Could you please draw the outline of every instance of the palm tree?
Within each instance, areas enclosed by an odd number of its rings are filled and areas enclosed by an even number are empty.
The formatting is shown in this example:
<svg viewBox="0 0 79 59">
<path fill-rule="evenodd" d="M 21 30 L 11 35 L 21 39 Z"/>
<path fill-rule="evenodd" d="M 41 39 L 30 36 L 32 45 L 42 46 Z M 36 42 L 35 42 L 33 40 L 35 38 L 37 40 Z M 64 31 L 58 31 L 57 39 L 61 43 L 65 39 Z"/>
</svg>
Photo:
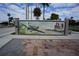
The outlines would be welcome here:
<svg viewBox="0 0 79 59">
<path fill-rule="evenodd" d="M 70 17 L 70 18 L 72 21 L 74 17 Z"/>
<path fill-rule="evenodd" d="M 8 21 L 9 19 L 8 26 L 10 23 L 10 18 L 11 14 L 9 12 L 7 15 L 8 17 Z"/>
<path fill-rule="evenodd" d="M 76 21 L 75 22 L 74 17 L 70 17 L 69 21 L 69 25 L 75 25 Z"/>
<path fill-rule="evenodd" d="M 12 22 L 13 21 L 14 23 L 13 19 L 14 21 L 14 18 L 10 16 L 12 15 L 9 13 L 6 15 L 8 16 L 8 20 L 9 20 L 8 24 L 9 26 L 11 21 Z"/>
<path fill-rule="evenodd" d="M 12 15 L 9 13 L 6 15 L 9 17 Z"/>
<path fill-rule="evenodd" d="M 9 22 L 12 22 L 14 18 L 12 17 L 10 17 L 9 20 Z"/>
<path fill-rule="evenodd" d="M 36 20 L 37 18 L 38 20 L 41 15 L 41 11 L 40 8 L 36 7 L 38 8 L 35 8 L 33 12 L 34 14 L 35 17 L 36 15 Z"/>
<path fill-rule="evenodd" d="M 45 20 L 45 8 L 46 6 L 49 7 L 49 3 L 42 3 L 43 7 L 43 20 Z"/>
<path fill-rule="evenodd" d="M 58 20 L 59 19 L 59 15 L 54 13 L 52 13 L 50 17 L 51 20 Z"/>
</svg>

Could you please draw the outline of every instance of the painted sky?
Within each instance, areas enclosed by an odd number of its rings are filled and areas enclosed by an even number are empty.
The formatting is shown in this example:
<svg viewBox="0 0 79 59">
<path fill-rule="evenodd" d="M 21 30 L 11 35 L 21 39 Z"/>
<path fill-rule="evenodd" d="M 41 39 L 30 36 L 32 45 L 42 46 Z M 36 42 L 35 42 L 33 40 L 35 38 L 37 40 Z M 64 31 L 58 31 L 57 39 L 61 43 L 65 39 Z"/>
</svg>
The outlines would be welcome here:
<svg viewBox="0 0 79 59">
<path fill-rule="evenodd" d="M 63 20 L 65 17 L 70 18 L 72 16 L 73 16 L 75 20 L 79 20 L 79 3 L 52 3 L 52 5 L 51 3 L 49 7 L 46 7 L 45 16 L 46 19 L 50 17 L 51 13 L 55 13 L 59 14 L 60 18 Z M 22 20 L 25 20 L 26 19 L 25 15 L 26 17 L 25 13 L 25 9 L 26 5 L 25 3 L 4 3 L 6 4 L 2 3 L 0 5 L 0 22 L 5 21 L 7 21 L 8 20 L 7 13 L 10 13 L 14 18 L 19 17 L 21 21 Z M 29 12 L 30 10 L 29 14 L 31 14 L 31 7 L 32 9 L 32 13 L 34 9 L 36 6 L 37 5 L 33 3 L 29 3 L 30 7 Z M 43 9 L 43 7 L 40 3 L 39 6 L 42 11 Z M 33 12 L 32 14 L 32 18 L 33 20 L 36 19 L 33 15 Z M 43 15 L 42 17 L 43 13 L 40 18 L 38 19 L 42 20 L 43 19 Z"/>
</svg>

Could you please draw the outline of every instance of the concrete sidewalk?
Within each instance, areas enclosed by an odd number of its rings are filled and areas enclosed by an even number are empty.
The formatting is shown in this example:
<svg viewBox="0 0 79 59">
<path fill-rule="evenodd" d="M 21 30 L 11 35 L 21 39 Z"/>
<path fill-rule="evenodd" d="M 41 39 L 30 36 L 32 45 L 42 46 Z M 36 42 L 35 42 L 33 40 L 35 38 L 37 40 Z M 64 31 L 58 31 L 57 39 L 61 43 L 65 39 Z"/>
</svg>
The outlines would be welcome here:
<svg viewBox="0 0 79 59">
<path fill-rule="evenodd" d="M 7 28 L 0 28 L 0 48 L 3 46 L 13 38 L 9 35 L 14 32 L 15 32 L 15 28 L 13 27 L 9 27 Z"/>
<path fill-rule="evenodd" d="M 1 35 L 0 34 L 0 38 L 4 37 L 11 34 L 12 33 L 16 31 L 12 31 L 10 32 L 5 33 Z"/>
<path fill-rule="evenodd" d="M 8 35 L 1 38 L 0 39 L 0 48 L 6 44 L 11 40 L 14 38 L 23 39 L 79 39 L 79 34 L 70 34 L 72 35 L 64 36 L 46 36 L 34 35 Z"/>
<path fill-rule="evenodd" d="M 12 40 L 12 37 L 10 35 L 6 35 L 8 36 L 5 36 L 1 38 L 0 39 L 0 48 L 6 44 L 11 40 Z"/>
<path fill-rule="evenodd" d="M 70 34 L 72 35 L 64 36 L 47 36 L 35 35 L 12 35 L 13 38 L 26 39 L 79 39 L 79 34 Z"/>
<path fill-rule="evenodd" d="M 15 28 L 14 27 L 10 27 L 8 28 L 0 28 L 0 38 L 9 34 L 15 32 Z"/>
<path fill-rule="evenodd" d="M 0 28 L 0 35 L 6 33 L 6 32 L 10 32 L 15 30 L 15 27 L 9 27 L 5 28 Z"/>
</svg>

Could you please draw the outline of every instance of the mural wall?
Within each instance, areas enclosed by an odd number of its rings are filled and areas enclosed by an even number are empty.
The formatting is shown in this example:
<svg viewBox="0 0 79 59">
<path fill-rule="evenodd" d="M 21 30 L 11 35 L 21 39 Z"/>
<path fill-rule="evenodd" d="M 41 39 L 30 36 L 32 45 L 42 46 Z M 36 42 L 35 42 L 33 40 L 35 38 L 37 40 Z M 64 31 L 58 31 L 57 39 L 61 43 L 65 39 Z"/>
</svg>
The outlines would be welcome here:
<svg viewBox="0 0 79 59">
<path fill-rule="evenodd" d="M 20 21 L 19 22 L 19 34 L 23 35 L 32 34 L 41 34 L 52 35 L 56 34 L 54 35 L 63 35 L 64 31 L 64 21 L 46 21 L 40 20 L 41 21 L 36 20 L 38 21 L 34 20 L 36 21 L 32 20 L 34 21 L 29 20 L 25 21 L 27 20 L 23 21 L 24 20 Z"/>
</svg>

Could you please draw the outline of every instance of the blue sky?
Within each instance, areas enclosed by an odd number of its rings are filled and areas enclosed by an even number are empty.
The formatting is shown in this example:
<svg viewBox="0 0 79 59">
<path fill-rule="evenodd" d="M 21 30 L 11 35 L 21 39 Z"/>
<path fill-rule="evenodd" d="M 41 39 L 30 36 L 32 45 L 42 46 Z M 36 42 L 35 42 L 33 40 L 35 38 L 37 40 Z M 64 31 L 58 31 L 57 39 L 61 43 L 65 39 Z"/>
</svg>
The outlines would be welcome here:
<svg viewBox="0 0 79 59">
<path fill-rule="evenodd" d="M 49 7 L 46 7 L 45 16 L 46 19 L 50 17 L 51 13 L 55 13 L 59 14 L 60 18 L 63 20 L 65 17 L 70 18 L 72 16 L 73 16 L 75 20 L 79 20 L 79 3 L 51 3 Z M 14 18 L 19 17 L 21 21 L 22 20 L 25 20 L 26 16 L 25 18 L 26 14 L 25 16 L 25 10 L 26 4 L 24 3 L 1 3 L 0 6 L 0 22 L 5 21 L 7 21 L 8 20 L 7 13 L 11 13 L 11 14 Z M 37 5 L 33 3 L 29 3 L 30 7 L 33 7 L 32 8 L 32 13 L 33 11 L 36 6 Z M 42 5 L 39 4 L 40 9 L 43 10 L 43 9 Z M 32 14 L 32 18 L 33 20 L 36 19 L 33 15 L 33 12 Z M 29 10 L 29 14 L 31 14 L 31 8 Z M 40 19 L 44 18 L 42 17 L 43 13 L 40 18 Z"/>
</svg>

